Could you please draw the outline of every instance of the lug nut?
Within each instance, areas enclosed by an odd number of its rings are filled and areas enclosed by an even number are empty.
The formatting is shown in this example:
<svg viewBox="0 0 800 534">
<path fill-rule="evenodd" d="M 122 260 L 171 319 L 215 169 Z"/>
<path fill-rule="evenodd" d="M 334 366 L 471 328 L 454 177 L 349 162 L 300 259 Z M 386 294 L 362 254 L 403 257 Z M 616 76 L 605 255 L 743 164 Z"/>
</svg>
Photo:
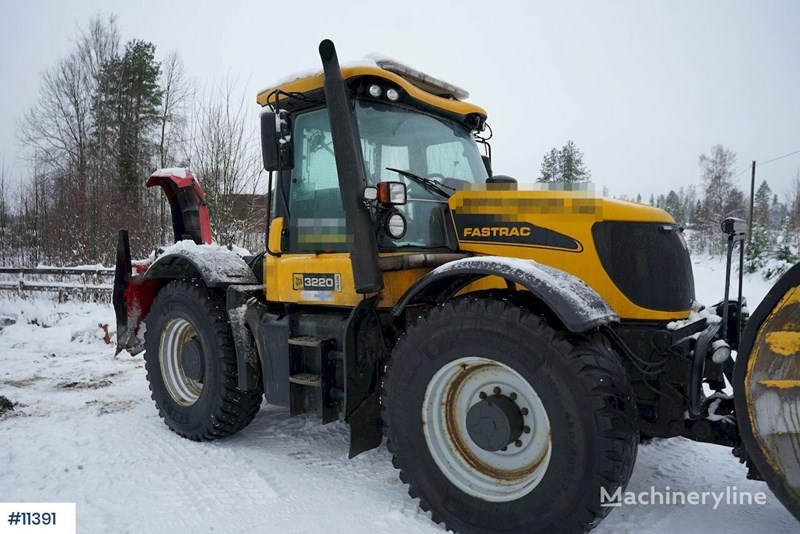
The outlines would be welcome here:
<svg viewBox="0 0 800 534">
<path fill-rule="evenodd" d="M 479 398 L 483 400 L 484 398 L 485 400 L 487 396 L 486 393 L 485 393 L 481 391 L 479 394 Z"/>
<path fill-rule="evenodd" d="M 529 426 L 525 426 L 523 427 L 523 431 L 525 434 L 529 434 L 531 430 Z"/>
<path fill-rule="evenodd" d="M 515 442 L 515 446 L 517 447 L 521 447 L 522 445 L 522 441 L 520 440 L 516 440 Z"/>
<path fill-rule="evenodd" d="M 515 401 L 517 398 L 517 394 L 512 392 L 509 396 L 510 400 Z"/>
<path fill-rule="evenodd" d="M 501 450 L 501 452 L 505 452 L 507 451 L 507 447 L 508 446 L 504 447 Z"/>
<path fill-rule="evenodd" d="M 521 412 L 523 416 L 527 416 L 529 412 L 530 411 L 526 408 L 524 406 L 521 410 Z"/>
<path fill-rule="evenodd" d="M 501 389 L 499 387 L 495 387 L 493 391 L 493 392 L 495 395 L 499 395 L 501 393 Z"/>
</svg>

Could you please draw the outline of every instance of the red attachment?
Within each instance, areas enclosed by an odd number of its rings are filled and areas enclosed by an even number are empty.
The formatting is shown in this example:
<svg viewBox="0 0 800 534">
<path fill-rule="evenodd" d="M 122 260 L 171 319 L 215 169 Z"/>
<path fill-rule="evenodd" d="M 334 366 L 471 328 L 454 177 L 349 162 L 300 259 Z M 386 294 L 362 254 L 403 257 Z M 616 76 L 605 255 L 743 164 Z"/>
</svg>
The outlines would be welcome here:
<svg viewBox="0 0 800 534">
<path fill-rule="evenodd" d="M 108 330 L 109 325 L 106 323 L 99 323 L 98 326 L 104 333 L 104 342 L 107 344 L 111 344 L 111 336 Z"/>
<path fill-rule="evenodd" d="M 125 304 L 125 309 L 128 320 L 128 325 L 134 327 L 134 333 L 137 334 L 143 318 L 148 315 L 154 299 L 160 287 L 160 280 L 150 280 L 142 281 L 141 278 L 152 263 L 145 261 L 140 262 L 132 262 L 132 266 L 135 274 L 131 276 L 129 286 L 124 290 Z"/>
<path fill-rule="evenodd" d="M 210 244 L 212 240 L 212 235 L 209 215 L 204 193 L 199 183 L 188 169 L 181 169 L 161 169 L 152 174 L 145 183 L 146 187 L 161 186 L 171 206 L 176 241 L 182 239 L 185 234 L 191 235 L 196 242 Z M 196 214 L 198 220 L 193 220 Z M 185 194 L 189 192 L 194 194 Z"/>
</svg>

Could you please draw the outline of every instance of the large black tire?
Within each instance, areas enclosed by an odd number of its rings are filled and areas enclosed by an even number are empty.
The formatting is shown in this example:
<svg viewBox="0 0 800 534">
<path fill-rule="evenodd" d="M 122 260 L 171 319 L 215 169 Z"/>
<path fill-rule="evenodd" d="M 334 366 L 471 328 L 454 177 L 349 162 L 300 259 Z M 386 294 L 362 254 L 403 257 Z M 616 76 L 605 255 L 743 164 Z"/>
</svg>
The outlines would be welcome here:
<svg viewBox="0 0 800 534">
<path fill-rule="evenodd" d="M 170 429 L 183 437 L 197 441 L 211 440 L 229 436 L 241 430 L 251 422 L 260 408 L 263 396 L 261 384 L 254 391 L 239 391 L 236 359 L 231 330 L 221 297 L 212 293 L 201 285 L 183 281 L 173 281 L 160 290 L 155 299 L 146 321 L 145 344 L 145 364 L 152 397 L 162 418 Z M 197 356 L 194 362 L 202 361 L 202 371 L 186 371 L 182 364 L 170 359 L 169 339 L 174 339 L 177 346 L 182 347 L 191 341 Z M 194 373 L 199 379 L 185 381 L 186 387 L 177 382 L 186 378 L 185 372 Z"/>
<path fill-rule="evenodd" d="M 481 296 L 477 298 L 467 296 L 430 310 L 405 332 L 396 345 L 384 380 L 382 403 L 388 447 L 412 498 L 419 498 L 422 509 L 431 511 L 433 520 L 461 533 L 584 532 L 592 529 L 611 508 L 601 506 L 601 487 L 611 496 L 618 488 L 626 486 L 634 465 L 638 441 L 635 419 L 635 401 L 619 359 L 600 338 L 573 336 L 550 327 L 546 319 L 507 299 Z M 432 421 L 423 421 L 429 383 L 456 362 L 465 361 L 464 356 L 484 358 L 514 371 L 531 386 L 546 411 L 551 435 L 549 463 L 539 481 L 525 494 L 494 503 L 463 491 L 436 463 L 428 443 Z M 507 445 L 511 451 L 518 442 Z"/>
</svg>

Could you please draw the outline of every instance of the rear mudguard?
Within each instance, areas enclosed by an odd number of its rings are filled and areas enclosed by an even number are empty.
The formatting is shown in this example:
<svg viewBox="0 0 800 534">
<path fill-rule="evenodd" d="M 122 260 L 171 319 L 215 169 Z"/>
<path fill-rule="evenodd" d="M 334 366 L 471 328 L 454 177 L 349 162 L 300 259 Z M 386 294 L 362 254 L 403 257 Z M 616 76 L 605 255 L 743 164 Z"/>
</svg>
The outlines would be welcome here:
<svg viewBox="0 0 800 534">
<path fill-rule="evenodd" d="M 800 521 L 800 263 L 791 268 L 773 287 L 752 315 L 743 334 L 734 372 L 735 407 L 743 445 L 761 475 L 778 498 L 796 518 Z"/>
<path fill-rule="evenodd" d="M 526 289 L 551 310 L 569 331 L 580 333 L 620 320 L 617 315 L 599 294 L 577 277 L 564 271 L 529 260 L 490 256 L 461 259 L 447 263 L 435 269 L 419 280 L 407 291 L 392 310 L 395 316 L 400 316 L 407 306 L 415 304 L 437 304 L 447 300 L 476 280 L 489 276 L 498 276 L 513 284 L 518 284 Z"/>
</svg>

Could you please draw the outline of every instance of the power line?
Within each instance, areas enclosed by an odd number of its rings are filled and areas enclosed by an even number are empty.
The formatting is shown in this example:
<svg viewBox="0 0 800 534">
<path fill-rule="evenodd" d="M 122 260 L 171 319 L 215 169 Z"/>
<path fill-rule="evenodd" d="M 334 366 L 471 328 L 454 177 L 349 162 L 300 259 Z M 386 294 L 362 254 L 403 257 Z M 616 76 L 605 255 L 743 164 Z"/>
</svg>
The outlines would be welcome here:
<svg viewBox="0 0 800 534">
<path fill-rule="evenodd" d="M 800 153 L 800 149 L 794 151 L 777 157 L 763 162 L 757 163 L 755 167 L 759 167 L 790 156 Z M 742 170 L 742 171 L 735 175 L 734 179 L 740 176 L 752 168 L 748 166 Z"/>
<path fill-rule="evenodd" d="M 761 163 L 757 163 L 757 167 L 776 161 L 790 156 L 796 154 L 800 153 L 800 149 L 799 149 L 792 152 L 772 159 Z"/>
</svg>

